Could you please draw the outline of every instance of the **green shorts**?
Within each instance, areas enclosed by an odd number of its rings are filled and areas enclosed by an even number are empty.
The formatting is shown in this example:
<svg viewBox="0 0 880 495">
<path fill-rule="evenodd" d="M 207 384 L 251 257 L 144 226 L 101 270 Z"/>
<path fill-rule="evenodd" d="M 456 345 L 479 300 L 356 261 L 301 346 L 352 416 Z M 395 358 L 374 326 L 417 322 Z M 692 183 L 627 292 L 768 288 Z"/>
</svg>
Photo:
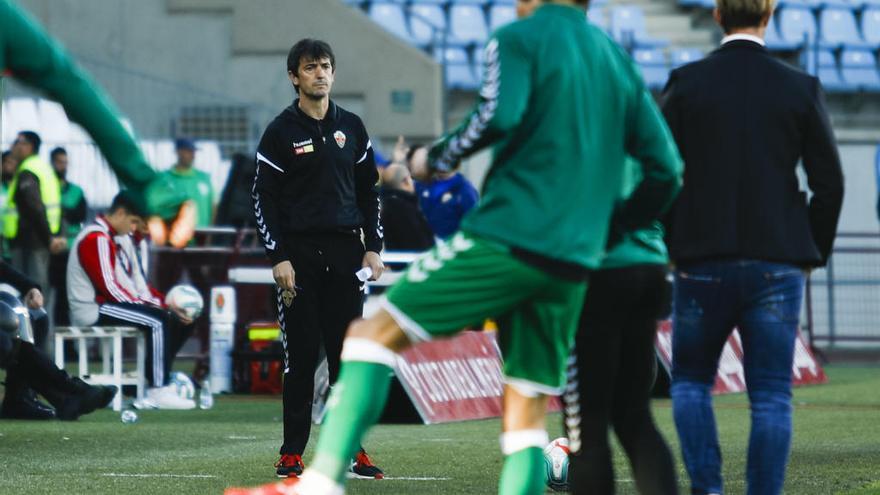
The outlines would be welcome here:
<svg viewBox="0 0 880 495">
<path fill-rule="evenodd" d="M 495 318 L 499 327 L 499 344 L 504 360 L 504 371 L 508 383 L 524 393 L 560 394 L 565 385 L 565 370 L 586 290 L 586 282 L 572 282 L 555 277 L 516 258 L 506 246 L 459 232 L 450 240 L 440 244 L 412 263 L 405 275 L 389 290 L 382 304 L 413 342 L 451 336 L 466 328 L 481 325 L 486 318 Z"/>
</svg>

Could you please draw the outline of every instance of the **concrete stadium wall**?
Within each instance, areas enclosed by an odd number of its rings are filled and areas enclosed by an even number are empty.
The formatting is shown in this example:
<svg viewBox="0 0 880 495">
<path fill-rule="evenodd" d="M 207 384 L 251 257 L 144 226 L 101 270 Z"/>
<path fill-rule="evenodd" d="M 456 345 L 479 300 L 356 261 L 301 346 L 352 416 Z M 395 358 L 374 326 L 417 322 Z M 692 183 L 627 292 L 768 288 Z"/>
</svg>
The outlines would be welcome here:
<svg viewBox="0 0 880 495">
<path fill-rule="evenodd" d="M 305 37 L 319 37 L 330 42 L 336 52 L 338 69 L 334 95 L 341 103 L 361 112 L 370 132 L 378 138 L 391 139 L 399 134 L 426 139 L 435 137 L 441 130 L 441 79 L 439 66 L 423 53 L 395 39 L 364 16 L 336 0 L 136 0 L 91 1 L 73 0 L 18 0 L 29 11 L 84 64 L 117 101 L 143 138 L 164 138 L 170 131 L 170 112 L 186 104 L 248 104 L 257 111 L 256 124 L 260 129 L 295 97 L 287 78 L 285 64 L 288 49 L 296 40 Z M 392 94 L 411 98 L 411 104 L 392 106 Z M 13 94 L 21 89 L 12 86 Z"/>
</svg>

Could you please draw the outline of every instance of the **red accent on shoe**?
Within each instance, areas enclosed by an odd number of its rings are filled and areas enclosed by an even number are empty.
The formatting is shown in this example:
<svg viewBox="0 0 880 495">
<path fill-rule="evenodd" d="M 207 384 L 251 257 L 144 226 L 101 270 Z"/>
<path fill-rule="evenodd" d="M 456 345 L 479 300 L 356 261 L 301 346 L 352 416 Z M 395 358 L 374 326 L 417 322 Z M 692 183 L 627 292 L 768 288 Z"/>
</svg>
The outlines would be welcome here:
<svg viewBox="0 0 880 495">
<path fill-rule="evenodd" d="M 364 450 L 360 450 L 356 455 L 355 460 L 357 466 L 370 467 L 376 467 L 372 462 L 370 458 Z M 381 471 L 375 475 L 375 479 L 384 479 L 384 475 Z"/>
<path fill-rule="evenodd" d="M 302 456 L 298 454 L 282 454 L 280 459 L 274 464 L 274 468 L 291 468 L 291 471 L 288 476 L 294 478 L 301 474 L 304 469 L 304 464 L 302 460 Z M 299 473 L 293 472 L 298 468 Z"/>
</svg>

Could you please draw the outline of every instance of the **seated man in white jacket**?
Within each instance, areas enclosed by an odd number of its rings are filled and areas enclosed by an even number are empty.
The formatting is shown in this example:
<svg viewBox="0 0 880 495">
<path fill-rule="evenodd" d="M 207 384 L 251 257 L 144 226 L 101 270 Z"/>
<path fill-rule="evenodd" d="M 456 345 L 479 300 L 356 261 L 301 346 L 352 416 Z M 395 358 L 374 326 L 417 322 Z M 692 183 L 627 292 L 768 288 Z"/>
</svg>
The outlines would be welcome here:
<svg viewBox="0 0 880 495">
<path fill-rule="evenodd" d="M 163 295 L 148 285 L 136 248 L 130 237 L 132 230 L 144 217 L 124 190 L 116 196 L 108 212 L 98 216 L 93 224 L 85 228 L 78 236 L 70 252 L 67 275 L 72 324 L 79 326 L 136 326 L 144 329 L 147 342 L 147 380 L 150 386 L 147 392 L 147 403 L 163 409 L 191 409 L 195 407 L 194 401 L 180 397 L 168 382 L 173 359 L 194 329 L 193 321 L 178 308 L 165 306 Z"/>
</svg>

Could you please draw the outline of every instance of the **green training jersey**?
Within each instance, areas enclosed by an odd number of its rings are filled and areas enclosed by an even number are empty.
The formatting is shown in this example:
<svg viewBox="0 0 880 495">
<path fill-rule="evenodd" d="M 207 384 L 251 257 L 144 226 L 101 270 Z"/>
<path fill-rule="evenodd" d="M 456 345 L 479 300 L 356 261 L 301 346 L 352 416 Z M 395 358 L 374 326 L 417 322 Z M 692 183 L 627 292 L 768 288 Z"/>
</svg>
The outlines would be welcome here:
<svg viewBox="0 0 880 495">
<path fill-rule="evenodd" d="M 197 210 L 197 220 L 196 227 L 206 227 L 212 225 L 213 215 L 213 192 L 210 177 L 207 173 L 192 168 L 186 169 L 180 169 L 175 166 L 161 174 L 174 186 L 175 190 L 180 191 L 187 199 L 195 202 Z"/>
<path fill-rule="evenodd" d="M 603 257 L 610 217 L 622 189 L 624 156 L 631 155 L 642 161 L 650 187 L 640 188 L 625 212 L 631 221 L 656 218 L 660 210 L 667 206 L 679 186 L 680 177 L 674 172 L 679 158 L 669 131 L 631 58 L 600 29 L 586 22 L 583 8 L 545 3 L 531 17 L 508 24 L 493 34 L 485 49 L 484 75 L 477 105 L 463 123 L 433 146 L 430 155 L 431 166 L 439 170 L 454 168 L 461 159 L 482 148 L 493 145 L 493 157 L 478 206 L 463 219 L 462 230 L 550 258 L 597 269 Z"/>
<path fill-rule="evenodd" d="M 26 84 L 43 90 L 53 99 L 61 103 L 70 119 L 79 124 L 88 131 L 122 184 L 131 190 L 134 194 L 150 212 L 168 218 L 174 216 L 181 202 L 180 195 L 173 192 L 168 184 L 157 180 L 157 174 L 145 160 L 135 140 L 121 123 L 119 113 L 113 104 L 93 82 L 87 74 L 80 70 L 60 46 L 50 38 L 36 22 L 7 0 L 0 0 L 0 75 L 8 73 Z"/>
<path fill-rule="evenodd" d="M 650 264 L 668 264 L 668 252 L 664 240 L 664 229 L 660 221 L 655 221 L 643 228 L 623 233 L 621 240 L 606 253 L 601 265 L 601 269 L 623 268 L 628 266 Z M 640 162 L 628 156 L 625 164 L 626 168 L 623 182 L 622 197 L 628 198 L 643 178 Z"/>
</svg>

